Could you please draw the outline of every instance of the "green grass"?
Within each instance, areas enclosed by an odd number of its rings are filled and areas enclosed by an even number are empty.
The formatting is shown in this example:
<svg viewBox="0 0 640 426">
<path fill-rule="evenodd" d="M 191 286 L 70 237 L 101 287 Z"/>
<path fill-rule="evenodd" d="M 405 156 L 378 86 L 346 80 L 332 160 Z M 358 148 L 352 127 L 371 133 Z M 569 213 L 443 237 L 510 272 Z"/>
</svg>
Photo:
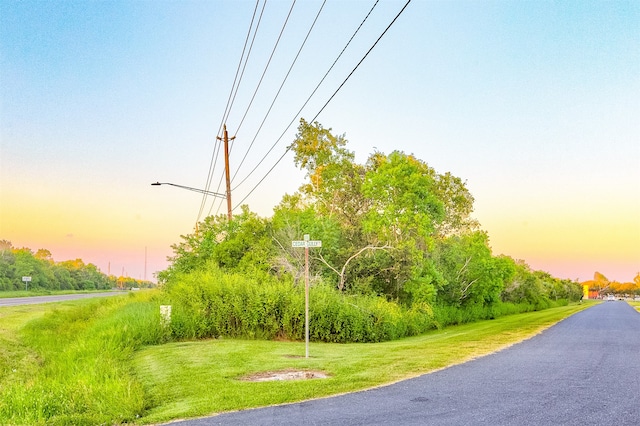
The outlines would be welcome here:
<svg viewBox="0 0 640 426">
<path fill-rule="evenodd" d="M 32 349 L 25 345 L 21 341 L 18 335 L 19 330 L 27 323 L 33 319 L 40 318 L 45 314 L 49 307 L 42 305 L 32 305 L 28 306 L 20 306 L 1 308 L 0 311 L 0 385 L 3 385 L 8 381 L 15 379 L 19 376 L 29 376 L 37 366 L 37 360 L 35 354 Z"/>
<path fill-rule="evenodd" d="M 144 348 L 136 353 L 133 360 L 137 377 L 141 380 L 152 406 L 139 421 L 147 423 L 166 421 L 177 418 L 193 417 L 233 410 L 304 400 L 374 387 L 412 377 L 488 354 L 530 337 L 570 315 L 591 305 L 585 303 L 448 328 L 419 336 L 390 342 L 367 344 L 344 344 L 310 343 L 310 358 L 304 358 L 304 343 L 223 339 L 176 343 Z M 250 374 L 288 369 L 320 370 L 329 374 L 330 378 L 293 381 L 251 382 L 238 380 Z"/>
<path fill-rule="evenodd" d="M 0 377 L 0 424 L 59 425 L 76 425 L 115 424 L 133 421 L 141 415 L 147 407 L 144 391 L 133 373 L 129 361 L 134 350 L 144 344 L 159 340 L 153 335 L 159 328 L 159 312 L 157 317 L 150 311 L 155 311 L 149 295 L 140 294 L 127 297 L 109 298 L 20 307 L 25 316 L 20 316 L 17 308 L 2 308 L 0 314 L 10 320 L 0 326 L 0 331 L 11 345 L 10 350 L 2 354 L 2 362 L 7 373 Z"/>
<path fill-rule="evenodd" d="M 159 308 L 163 295 L 155 290 L 122 297 L 0 308 L 0 425 L 43 425 L 146 424 L 225 411 L 296 401 L 374 387 L 421 374 L 492 352 L 531 336 L 589 304 L 574 305 L 448 328 L 419 336 L 390 342 L 370 344 L 346 344 L 310 343 L 310 358 L 304 358 L 304 342 L 225 339 L 158 344 L 167 338 L 160 324 Z M 325 379 L 255 383 L 238 379 L 254 373 L 288 369 L 322 370 L 331 376 Z"/>
</svg>

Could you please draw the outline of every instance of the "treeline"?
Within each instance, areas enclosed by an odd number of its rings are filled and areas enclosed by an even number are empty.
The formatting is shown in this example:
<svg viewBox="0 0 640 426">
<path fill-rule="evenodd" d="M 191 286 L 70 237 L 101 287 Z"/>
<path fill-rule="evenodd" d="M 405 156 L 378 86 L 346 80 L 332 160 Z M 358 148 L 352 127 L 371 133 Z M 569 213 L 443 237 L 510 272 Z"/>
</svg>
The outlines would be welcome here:
<svg viewBox="0 0 640 426">
<path fill-rule="evenodd" d="M 51 253 L 48 249 L 40 249 L 35 252 L 28 248 L 14 248 L 11 242 L 4 240 L 0 240 L 0 291 L 24 290 L 26 288 L 30 290 L 95 290 L 117 288 L 150 287 L 154 283 L 137 280 L 127 277 L 108 276 L 100 271 L 93 263 L 86 264 L 80 259 L 57 262 L 53 260 Z M 25 284 L 21 279 L 28 276 L 32 279 Z"/>
<path fill-rule="evenodd" d="M 607 294 L 615 294 L 621 296 L 633 296 L 637 295 L 640 296 L 640 273 L 636 274 L 632 282 L 625 282 L 623 283 L 615 281 L 610 281 L 605 275 L 595 271 L 593 280 L 589 280 L 582 283 L 582 285 L 588 285 L 590 292 L 597 296 L 601 297 Z"/>
<path fill-rule="evenodd" d="M 306 234 L 313 240 L 322 240 L 322 248 L 310 248 L 310 274 L 312 286 L 329 286 L 342 296 L 348 306 L 350 297 L 377 297 L 409 312 L 443 313 L 452 318 L 444 323 L 457 323 L 456 318 L 475 320 L 469 312 L 478 312 L 478 316 L 493 317 L 503 312 L 514 312 L 506 305 L 519 306 L 518 310 L 538 309 L 579 300 L 582 294 L 581 286 L 575 281 L 556 278 L 545 272 L 531 270 L 525 262 L 492 253 L 488 236 L 471 216 L 474 200 L 463 181 L 449 173 L 441 174 L 417 158 L 399 151 L 387 155 L 375 151 L 364 164 L 356 164 L 354 153 L 345 148 L 347 142 L 344 136 L 336 136 L 319 124 L 302 120 L 291 148 L 296 165 L 306 172 L 306 181 L 295 194 L 284 196 L 271 218 L 262 218 L 245 207 L 229 221 L 224 215 L 207 217 L 192 234 L 182 236 L 182 241 L 172 246 L 174 252 L 169 269 L 159 273 L 159 280 L 168 289 L 183 287 L 180 283 L 188 282 L 199 288 L 205 280 L 194 280 L 193 276 L 208 272 L 217 276 L 217 270 L 247 277 L 271 277 L 298 286 L 304 282 L 304 248 L 292 247 L 292 241 L 299 240 Z M 215 286 L 188 293 L 194 300 L 183 300 L 184 305 L 201 306 L 198 315 L 215 314 L 206 307 L 220 302 L 224 295 Z M 257 312 L 245 314 L 264 317 L 264 309 L 276 296 L 271 294 L 266 300 L 255 304 Z M 327 307 L 336 316 L 325 323 L 340 324 L 340 309 Z M 249 296 L 263 290 L 245 290 Z M 354 312 L 365 312 L 360 306 Z M 234 317 L 228 323 L 240 322 Z"/>
</svg>

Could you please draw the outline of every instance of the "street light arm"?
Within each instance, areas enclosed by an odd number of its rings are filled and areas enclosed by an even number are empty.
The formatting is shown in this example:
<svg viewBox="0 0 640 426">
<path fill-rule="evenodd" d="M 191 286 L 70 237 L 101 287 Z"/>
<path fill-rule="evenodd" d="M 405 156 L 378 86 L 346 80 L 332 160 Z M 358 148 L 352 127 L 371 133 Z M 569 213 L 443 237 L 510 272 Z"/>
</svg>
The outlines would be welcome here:
<svg viewBox="0 0 640 426">
<path fill-rule="evenodd" d="M 150 184 L 153 186 L 168 185 L 188 190 L 204 194 L 222 198 L 226 198 L 226 196 L 227 195 L 214 192 L 196 188 L 186 186 L 182 185 L 165 182 L 156 182 Z"/>
</svg>

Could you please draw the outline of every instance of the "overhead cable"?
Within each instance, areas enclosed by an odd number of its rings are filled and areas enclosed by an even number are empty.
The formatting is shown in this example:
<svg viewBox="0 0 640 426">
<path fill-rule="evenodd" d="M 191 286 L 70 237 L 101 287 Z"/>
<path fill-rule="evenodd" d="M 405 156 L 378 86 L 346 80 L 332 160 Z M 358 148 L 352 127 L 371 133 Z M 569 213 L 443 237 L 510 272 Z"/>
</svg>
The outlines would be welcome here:
<svg viewBox="0 0 640 426">
<path fill-rule="evenodd" d="M 313 123 L 320 114 L 340 90 L 373 49 L 399 17 L 411 2 L 411 0 L 407 0 L 407 2 L 370 48 L 345 79 L 310 122 Z M 281 156 L 260 180 L 237 205 L 237 206 L 241 205 L 266 178 L 273 170 L 291 149 L 293 145 L 289 145 Z"/>
<path fill-rule="evenodd" d="M 321 5 L 305 37 L 286 74 L 279 88 L 255 134 L 251 142 L 242 159 L 236 168 L 236 170 L 231 180 L 233 181 L 241 167 L 247 157 L 249 152 L 256 140 L 273 107 L 294 66 L 310 35 L 327 1 L 325 0 Z"/>
<path fill-rule="evenodd" d="M 247 107 L 234 134 L 234 135 L 238 133 L 249 111 L 258 92 L 260 88 L 265 75 L 270 65 L 273 58 L 290 17 L 296 2 L 296 0 L 293 0 L 287 16 L 274 46 L 272 50 L 269 58 L 266 64 L 257 86 Z"/>
<path fill-rule="evenodd" d="M 251 99 L 234 134 L 237 134 L 249 111 L 258 92 L 275 53 L 293 10 L 297 0 L 293 0 L 291 6 L 272 50 L 269 58 L 265 66 L 259 81 L 255 89 Z M 221 176 L 218 186 L 218 191 L 221 186 L 224 179 L 224 172 Z M 252 41 L 251 46 L 253 46 L 258 27 L 256 27 Z M 230 109 L 225 116 L 222 122 L 226 122 L 230 113 Z M 242 76 L 244 71 L 248 62 L 248 55 L 243 67 Z M 234 102 L 238 91 L 238 86 L 235 91 L 233 98 Z M 260 19 L 261 20 L 264 10 L 264 6 L 266 6 L 266 0 L 265 1 L 261 14 Z M 209 211 L 209 215 L 211 213 L 215 200 L 214 200 Z M 221 201 L 217 209 L 219 210 L 222 204 Z"/>
<path fill-rule="evenodd" d="M 260 0 L 256 0 L 256 4 L 254 10 L 243 48 L 234 79 L 229 95 L 223 116 L 216 135 L 219 135 L 228 114 L 232 107 L 235 96 L 232 97 L 237 84 L 239 86 L 242 79 L 242 74 L 239 75 L 240 68 L 244 58 L 247 45 L 251 32 Z M 214 173 L 220 146 L 217 137 L 214 141 L 214 146 L 206 182 L 205 185 L 205 190 L 209 190 L 210 188 Z M 203 211 L 206 204 L 207 195 L 205 192 L 202 198 L 200 207 L 196 222 L 197 223 L 202 216 Z M 260 17 L 256 26 L 256 33 L 259 26 L 266 1 L 265 0 Z M 249 57 L 251 50 L 251 46 L 246 58 Z"/>
<path fill-rule="evenodd" d="M 243 184 L 257 169 L 266 159 L 267 157 L 284 136 L 289 129 L 298 118 L 300 114 L 322 84 L 346 50 L 352 41 L 369 17 L 377 5 L 380 0 L 376 0 L 375 2 L 369 11 L 343 48 L 327 71 L 303 104 L 295 114 L 285 129 L 266 153 L 251 171 L 245 176 L 241 182 L 236 185 L 233 189 L 234 190 Z M 283 158 L 281 157 L 278 162 Z"/>
</svg>

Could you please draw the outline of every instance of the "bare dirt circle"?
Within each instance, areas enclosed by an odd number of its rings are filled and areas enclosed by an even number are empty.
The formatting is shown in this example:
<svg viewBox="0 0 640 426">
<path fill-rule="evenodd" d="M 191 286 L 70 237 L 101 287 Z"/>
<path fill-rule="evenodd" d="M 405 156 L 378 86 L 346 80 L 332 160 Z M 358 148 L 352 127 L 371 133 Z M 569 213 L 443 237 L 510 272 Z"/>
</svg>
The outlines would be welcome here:
<svg viewBox="0 0 640 426">
<path fill-rule="evenodd" d="M 299 370 L 284 370 L 280 371 L 260 372 L 242 377 L 240 380 L 256 382 L 271 381 L 300 380 L 315 379 L 323 379 L 328 377 L 328 375 L 321 371 Z"/>
</svg>

